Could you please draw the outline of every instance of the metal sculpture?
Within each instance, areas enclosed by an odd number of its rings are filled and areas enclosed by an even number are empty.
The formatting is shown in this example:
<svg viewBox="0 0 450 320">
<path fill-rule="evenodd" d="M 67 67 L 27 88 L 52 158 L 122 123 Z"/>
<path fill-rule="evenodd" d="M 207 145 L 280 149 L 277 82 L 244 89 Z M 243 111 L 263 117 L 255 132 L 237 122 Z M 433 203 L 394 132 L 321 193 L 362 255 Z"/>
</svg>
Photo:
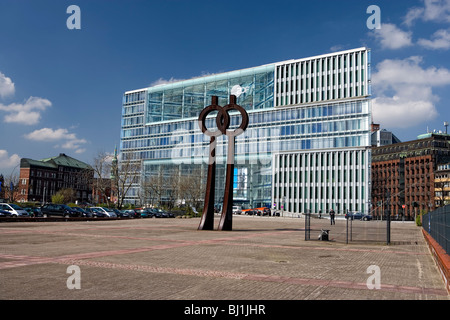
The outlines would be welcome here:
<svg viewBox="0 0 450 320">
<path fill-rule="evenodd" d="M 230 103 L 224 107 L 218 106 L 218 96 L 212 96 L 212 101 L 210 105 L 203 109 L 198 118 L 200 128 L 205 135 L 210 136 L 209 161 L 208 168 L 204 207 L 200 224 L 198 230 L 214 230 L 214 199 L 215 193 L 216 159 L 215 151 L 216 145 L 216 137 L 223 135 L 228 136 L 227 165 L 225 187 L 221 217 L 219 223 L 218 230 L 223 230 L 232 231 L 233 184 L 235 149 L 235 137 L 241 134 L 246 130 L 249 120 L 248 115 L 244 108 L 236 104 L 236 95 L 230 95 Z M 230 118 L 229 111 L 234 110 L 241 112 L 242 121 L 240 126 L 234 130 L 228 130 L 230 123 Z M 206 128 L 206 118 L 212 111 L 217 111 L 216 122 L 218 130 L 211 131 Z"/>
</svg>

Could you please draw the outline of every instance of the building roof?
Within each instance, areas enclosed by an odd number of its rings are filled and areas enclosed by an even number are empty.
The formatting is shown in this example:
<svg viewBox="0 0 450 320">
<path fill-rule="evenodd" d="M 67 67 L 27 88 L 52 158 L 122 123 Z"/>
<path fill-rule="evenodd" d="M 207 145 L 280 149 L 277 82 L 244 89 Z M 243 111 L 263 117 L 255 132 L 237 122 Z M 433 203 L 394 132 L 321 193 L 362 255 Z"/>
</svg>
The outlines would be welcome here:
<svg viewBox="0 0 450 320">
<path fill-rule="evenodd" d="M 385 146 L 373 147 L 372 152 L 372 162 L 383 161 L 387 161 L 395 159 L 428 155 L 438 155 L 438 162 L 441 162 L 442 157 L 450 156 L 450 135 L 431 134 L 429 137 L 424 135 L 419 139 Z"/>
<path fill-rule="evenodd" d="M 83 169 L 91 169 L 90 165 L 69 156 L 61 152 L 58 156 L 48 158 L 40 160 L 35 160 L 27 158 L 22 158 L 20 168 L 25 167 L 36 166 L 56 169 L 60 166 L 70 167 L 74 168 Z"/>
</svg>

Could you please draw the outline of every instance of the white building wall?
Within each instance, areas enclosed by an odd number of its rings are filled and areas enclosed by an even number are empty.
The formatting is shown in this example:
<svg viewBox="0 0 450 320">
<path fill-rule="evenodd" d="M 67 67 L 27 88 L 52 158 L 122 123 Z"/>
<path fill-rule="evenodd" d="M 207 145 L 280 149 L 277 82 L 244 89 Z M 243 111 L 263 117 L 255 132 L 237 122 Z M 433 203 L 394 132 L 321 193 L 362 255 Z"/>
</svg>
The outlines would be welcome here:
<svg viewBox="0 0 450 320">
<path fill-rule="evenodd" d="M 370 149 L 365 147 L 351 148 L 279 153 L 273 155 L 273 172 L 272 195 L 276 210 L 281 210 L 293 213 L 326 213 L 332 208 L 339 213 L 344 213 L 348 211 L 370 211 Z"/>
</svg>

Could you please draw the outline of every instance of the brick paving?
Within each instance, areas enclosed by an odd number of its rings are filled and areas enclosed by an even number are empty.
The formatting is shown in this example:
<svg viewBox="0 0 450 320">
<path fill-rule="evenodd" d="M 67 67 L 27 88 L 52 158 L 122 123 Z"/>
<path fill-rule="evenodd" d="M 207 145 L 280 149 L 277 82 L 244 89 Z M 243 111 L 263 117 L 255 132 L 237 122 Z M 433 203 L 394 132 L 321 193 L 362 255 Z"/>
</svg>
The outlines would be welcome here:
<svg viewBox="0 0 450 320">
<path fill-rule="evenodd" d="M 0 223 L 0 299 L 115 300 L 155 299 L 168 300 L 298 300 L 450 300 L 444 284 L 419 228 L 412 223 L 392 222 L 392 245 L 386 246 L 376 221 L 354 223 L 356 241 L 346 244 L 342 237 L 345 232 L 345 221 L 337 220 L 335 226 L 329 226 L 327 220 L 312 221 L 311 239 L 316 238 L 321 227 L 330 229 L 331 241 L 304 241 L 304 220 L 299 218 L 234 216 L 233 231 L 197 231 L 199 219 L 150 219 L 73 222 L 16 222 Z M 67 281 L 71 274 L 66 271 L 71 264 L 80 267 L 80 289 L 68 289 Z M 372 274 L 366 271 L 372 265 L 379 266 L 381 287 L 377 289 L 368 289 L 367 280 Z M 358 241 L 358 234 L 369 233 L 377 229 L 375 241 Z"/>
</svg>

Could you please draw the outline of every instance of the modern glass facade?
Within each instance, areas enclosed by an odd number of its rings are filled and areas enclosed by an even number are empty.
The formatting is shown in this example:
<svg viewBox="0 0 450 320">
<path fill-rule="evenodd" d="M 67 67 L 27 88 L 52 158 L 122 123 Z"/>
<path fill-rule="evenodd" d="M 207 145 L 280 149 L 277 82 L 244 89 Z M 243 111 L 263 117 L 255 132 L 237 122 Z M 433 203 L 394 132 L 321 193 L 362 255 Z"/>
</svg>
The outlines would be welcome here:
<svg viewBox="0 0 450 320">
<path fill-rule="evenodd" d="M 286 153 L 307 153 L 322 150 L 352 149 L 370 146 L 370 122 L 371 118 L 369 68 L 370 51 L 364 48 L 297 60 L 293 60 L 172 83 L 124 93 L 122 113 L 121 153 L 142 163 L 141 179 L 128 194 L 128 202 L 142 202 L 142 183 L 156 175 L 170 175 L 174 170 L 180 174 L 191 172 L 194 167 L 200 168 L 199 172 L 206 175 L 209 151 L 209 137 L 203 135 L 198 125 L 198 117 L 202 109 L 211 104 L 211 96 L 219 96 L 219 105 L 228 105 L 230 93 L 236 95 L 238 104 L 245 108 L 249 116 L 249 125 L 246 131 L 236 139 L 235 184 L 235 199 L 242 202 L 244 207 L 270 206 L 275 202 L 275 175 L 279 167 L 273 156 Z M 223 136 L 217 139 L 217 164 L 216 199 L 219 203 L 223 192 L 227 138 Z M 230 129 L 240 126 L 240 114 L 233 113 L 231 117 Z M 213 114 L 207 121 L 206 126 L 212 129 L 215 125 L 215 118 Z M 368 166 L 368 156 L 361 165 Z M 303 210 L 302 206 L 297 206 L 297 212 Z M 295 193 L 285 194 L 293 197 Z"/>
</svg>

